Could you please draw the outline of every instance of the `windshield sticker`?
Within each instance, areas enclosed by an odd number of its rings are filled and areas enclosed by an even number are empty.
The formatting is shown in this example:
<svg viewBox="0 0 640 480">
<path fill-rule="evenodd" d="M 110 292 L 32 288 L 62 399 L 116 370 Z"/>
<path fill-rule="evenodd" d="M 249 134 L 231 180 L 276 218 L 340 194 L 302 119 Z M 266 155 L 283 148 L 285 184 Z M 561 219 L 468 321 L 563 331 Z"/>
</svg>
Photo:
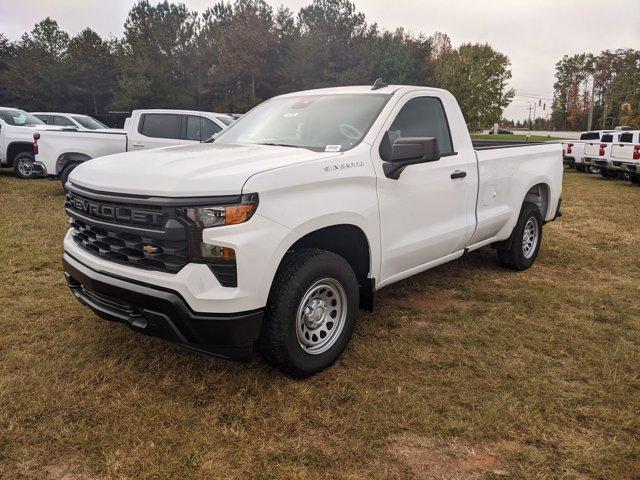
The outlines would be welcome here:
<svg viewBox="0 0 640 480">
<path fill-rule="evenodd" d="M 325 150 L 325 152 L 338 152 L 341 150 L 342 146 L 340 145 L 326 145 Z"/>
</svg>

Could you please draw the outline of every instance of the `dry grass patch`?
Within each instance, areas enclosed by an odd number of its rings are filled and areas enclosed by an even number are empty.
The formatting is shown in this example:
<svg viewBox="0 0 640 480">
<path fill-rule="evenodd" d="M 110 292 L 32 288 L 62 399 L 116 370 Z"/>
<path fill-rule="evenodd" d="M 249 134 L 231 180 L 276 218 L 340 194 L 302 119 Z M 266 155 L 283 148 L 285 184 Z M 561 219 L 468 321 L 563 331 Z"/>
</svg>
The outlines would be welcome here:
<svg viewBox="0 0 640 480">
<path fill-rule="evenodd" d="M 350 347 L 334 367 L 306 381 L 290 381 L 256 358 L 248 364 L 232 364 L 194 354 L 158 340 L 134 334 L 125 327 L 100 320 L 72 298 L 61 275 L 61 241 L 67 226 L 62 206 L 63 198 L 58 182 L 16 180 L 2 170 L 0 180 L 0 479 L 245 479 L 403 479 L 455 474 L 465 478 L 497 476 L 493 470 L 507 470 L 510 478 L 640 479 L 640 262 L 636 238 L 640 238 L 640 187 L 571 172 L 565 176 L 564 218 L 546 226 L 540 258 L 534 267 L 520 274 L 499 268 L 489 248 L 391 286 L 377 293 L 375 313 L 361 313 Z"/>
<path fill-rule="evenodd" d="M 434 480 L 472 480 L 485 478 L 489 475 L 497 477 L 510 477 L 510 472 L 503 467 L 507 464 L 502 458 L 505 453 L 517 451 L 519 447 L 515 442 L 500 442 L 484 446 L 472 445 L 454 438 L 446 441 L 417 435 L 405 432 L 394 439 L 392 450 L 393 454 L 404 464 L 408 467 L 409 475 L 415 478 Z"/>
</svg>

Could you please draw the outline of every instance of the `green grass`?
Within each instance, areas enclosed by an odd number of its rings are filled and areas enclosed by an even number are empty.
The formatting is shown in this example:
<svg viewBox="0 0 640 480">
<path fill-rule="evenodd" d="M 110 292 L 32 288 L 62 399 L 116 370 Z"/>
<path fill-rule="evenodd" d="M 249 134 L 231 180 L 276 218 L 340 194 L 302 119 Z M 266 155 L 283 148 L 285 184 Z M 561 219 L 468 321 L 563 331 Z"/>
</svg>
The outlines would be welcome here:
<svg viewBox="0 0 640 480">
<path fill-rule="evenodd" d="M 68 293 L 61 271 L 62 237 L 66 228 L 59 182 L 16 180 L 2 170 L 0 180 L 0 479 L 320 479 L 493 478 L 495 470 L 508 470 L 508 478 L 621 479 L 640 478 L 640 214 L 640 187 L 569 171 L 565 177 L 564 218 L 545 227 L 543 245 L 537 263 L 528 271 L 517 273 L 499 268 L 490 249 L 483 249 L 454 262 L 390 286 L 377 294 L 375 313 L 362 313 L 349 348 L 336 366 L 306 381 L 291 381 L 257 359 L 245 364 L 231 364 L 195 354 L 97 318 Z"/>
<path fill-rule="evenodd" d="M 504 141 L 526 141 L 528 136 L 520 134 L 471 134 L 472 140 Z M 529 137 L 529 141 L 534 142 L 555 141 L 560 140 L 564 140 L 560 137 L 552 137 L 537 135 L 533 135 Z"/>
</svg>

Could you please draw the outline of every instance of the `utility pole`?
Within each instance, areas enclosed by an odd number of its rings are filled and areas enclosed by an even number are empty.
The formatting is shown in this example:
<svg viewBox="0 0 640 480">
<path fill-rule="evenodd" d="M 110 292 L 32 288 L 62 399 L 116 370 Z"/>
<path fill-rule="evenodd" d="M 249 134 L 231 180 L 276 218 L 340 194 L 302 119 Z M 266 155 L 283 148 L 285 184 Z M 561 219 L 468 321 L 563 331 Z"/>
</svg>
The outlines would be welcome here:
<svg viewBox="0 0 640 480">
<path fill-rule="evenodd" d="M 588 115 L 588 121 L 587 130 L 592 130 L 593 113 L 594 107 L 594 96 L 595 78 L 596 77 L 592 76 L 592 83 L 590 97 L 590 101 Z"/>
<path fill-rule="evenodd" d="M 532 122 L 531 118 L 532 106 L 530 102 L 528 107 L 529 113 L 529 129 L 531 132 L 532 128 Z"/>
</svg>

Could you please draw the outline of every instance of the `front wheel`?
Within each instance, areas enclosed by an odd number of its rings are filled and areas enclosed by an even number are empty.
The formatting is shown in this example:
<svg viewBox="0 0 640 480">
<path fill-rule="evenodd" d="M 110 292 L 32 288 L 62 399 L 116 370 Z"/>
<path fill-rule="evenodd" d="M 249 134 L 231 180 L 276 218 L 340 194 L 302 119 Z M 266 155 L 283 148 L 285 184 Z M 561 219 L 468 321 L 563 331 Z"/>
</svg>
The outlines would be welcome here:
<svg viewBox="0 0 640 480">
<path fill-rule="evenodd" d="M 24 179 L 31 179 L 36 177 L 36 174 L 34 170 L 34 155 L 29 152 L 22 152 L 15 156 L 13 163 L 14 173 L 16 177 Z"/>
<path fill-rule="evenodd" d="M 511 239 L 510 248 L 506 250 L 498 250 L 498 260 L 504 266 L 511 269 L 519 271 L 527 269 L 534 263 L 540 248 L 542 237 L 542 219 L 539 208 L 533 203 L 525 202 L 523 206 Z"/>
<path fill-rule="evenodd" d="M 358 282 L 352 269 L 346 260 L 335 253 L 316 249 L 301 249 L 290 254 L 276 276 L 265 315 L 265 320 L 258 344 L 261 353 L 268 363 L 294 378 L 308 377 L 332 365 L 346 348 L 355 326 L 359 302 Z"/>
<path fill-rule="evenodd" d="M 60 177 L 63 189 L 66 190 L 65 186 L 67 182 L 68 178 L 70 174 L 78 165 L 78 163 L 72 163 L 65 166 L 60 175 Z"/>
</svg>

